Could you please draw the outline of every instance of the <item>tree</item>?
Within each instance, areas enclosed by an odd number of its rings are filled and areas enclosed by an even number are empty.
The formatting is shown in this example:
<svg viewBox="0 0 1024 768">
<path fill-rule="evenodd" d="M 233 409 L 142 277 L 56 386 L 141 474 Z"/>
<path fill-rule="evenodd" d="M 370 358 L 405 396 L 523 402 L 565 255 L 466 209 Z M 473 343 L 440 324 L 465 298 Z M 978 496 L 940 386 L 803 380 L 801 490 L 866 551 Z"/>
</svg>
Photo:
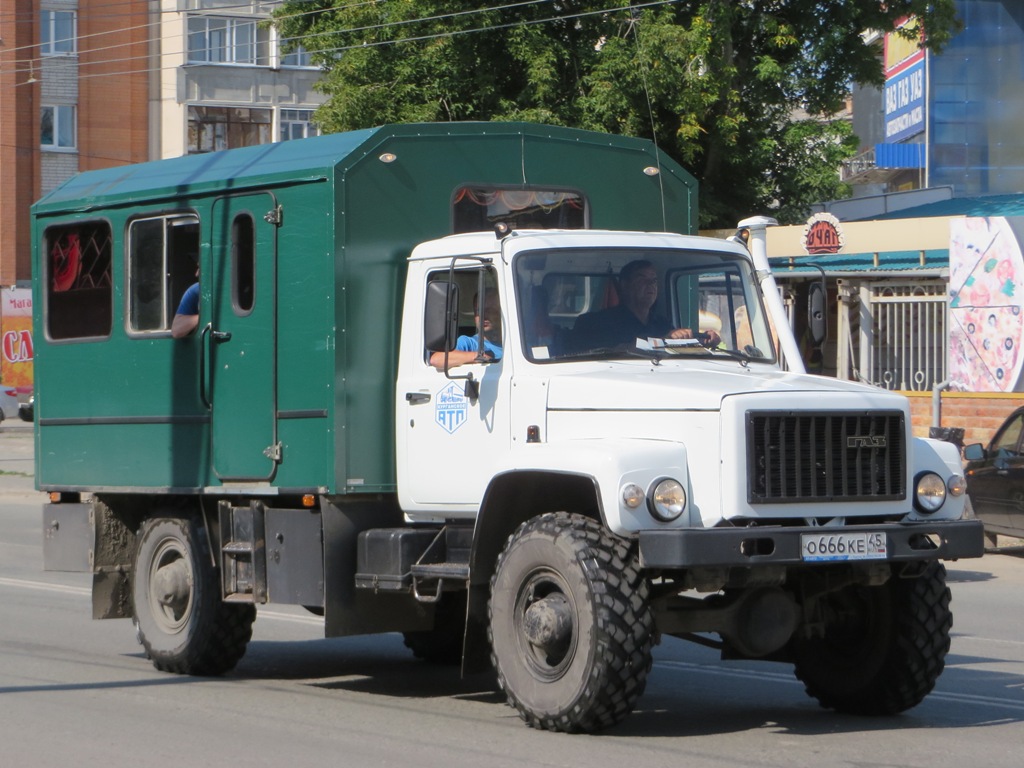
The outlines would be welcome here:
<svg viewBox="0 0 1024 768">
<path fill-rule="evenodd" d="M 633 0 L 490 0 L 487 6 L 455 0 L 289 0 L 275 14 L 273 22 L 286 40 L 303 45 L 326 70 L 319 88 L 330 97 L 315 116 L 323 131 L 351 130 L 391 122 L 467 120 L 528 120 L 651 138 L 701 181 L 701 226 L 730 227 L 739 219 L 755 213 L 772 213 L 785 223 L 802 220 L 811 202 L 845 196 L 836 168 L 856 151 L 857 141 L 846 123 L 828 118 L 839 110 L 853 83 L 880 84 L 884 81 L 877 46 L 858 33 L 864 30 L 893 30 L 904 16 L 916 15 L 927 34 L 927 46 L 939 51 L 956 31 L 955 0 Z"/>
</svg>

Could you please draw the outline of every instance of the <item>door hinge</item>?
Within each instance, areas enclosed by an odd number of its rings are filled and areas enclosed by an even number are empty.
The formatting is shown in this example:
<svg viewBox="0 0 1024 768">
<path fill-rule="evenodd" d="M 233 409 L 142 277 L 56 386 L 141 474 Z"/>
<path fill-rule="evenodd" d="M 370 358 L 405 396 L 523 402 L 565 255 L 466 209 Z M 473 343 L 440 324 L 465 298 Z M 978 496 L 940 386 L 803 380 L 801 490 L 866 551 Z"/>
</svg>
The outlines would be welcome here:
<svg viewBox="0 0 1024 768">
<path fill-rule="evenodd" d="M 282 444 L 279 442 L 271 445 L 264 449 L 263 454 L 274 462 L 280 462 L 282 458 Z"/>
<path fill-rule="evenodd" d="M 264 215 L 264 220 L 268 223 L 278 226 L 281 226 L 283 222 L 283 209 L 281 205 L 278 205 Z"/>
</svg>

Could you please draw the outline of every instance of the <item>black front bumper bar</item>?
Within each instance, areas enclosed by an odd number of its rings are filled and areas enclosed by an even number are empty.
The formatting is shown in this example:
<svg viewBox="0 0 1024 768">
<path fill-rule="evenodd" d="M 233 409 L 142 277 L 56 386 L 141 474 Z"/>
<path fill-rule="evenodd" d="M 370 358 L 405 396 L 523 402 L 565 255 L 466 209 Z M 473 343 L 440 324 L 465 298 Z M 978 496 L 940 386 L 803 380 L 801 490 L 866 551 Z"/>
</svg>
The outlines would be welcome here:
<svg viewBox="0 0 1024 768">
<path fill-rule="evenodd" d="M 698 567 L 754 567 L 760 565 L 831 565 L 838 561 L 809 561 L 802 558 L 801 536 L 806 533 L 818 537 L 862 531 L 884 533 L 887 540 L 886 557 L 875 560 L 853 560 L 858 563 L 883 562 L 907 562 L 927 560 L 950 560 L 978 557 L 984 554 L 984 535 L 982 522 L 978 520 L 941 521 L 836 527 L 778 526 L 697 529 L 647 530 L 639 532 L 639 553 L 641 566 L 650 569 L 680 569 Z"/>
</svg>

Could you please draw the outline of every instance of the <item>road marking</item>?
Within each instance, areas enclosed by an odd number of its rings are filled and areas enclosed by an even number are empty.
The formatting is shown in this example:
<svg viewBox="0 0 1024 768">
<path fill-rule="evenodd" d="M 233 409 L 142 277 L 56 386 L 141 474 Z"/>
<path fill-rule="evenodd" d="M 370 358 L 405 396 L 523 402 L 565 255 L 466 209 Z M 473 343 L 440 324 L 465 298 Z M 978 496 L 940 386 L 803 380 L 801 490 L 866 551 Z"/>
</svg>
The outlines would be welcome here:
<svg viewBox="0 0 1024 768">
<path fill-rule="evenodd" d="M 803 687 L 802 683 L 791 673 L 773 672 L 759 669 L 755 672 L 748 669 L 733 669 L 703 664 L 670 660 L 655 661 L 654 666 L 682 672 L 710 674 L 719 677 L 730 677 L 749 681 L 753 679 L 770 679 L 773 683 L 778 682 Z M 940 700 L 949 703 L 963 704 L 967 703 L 1001 707 L 1024 712 L 1024 700 L 941 691 L 933 691 L 926 697 L 926 701 Z"/>
<path fill-rule="evenodd" d="M 0 577 L 0 586 L 4 586 L 83 596 L 91 596 L 91 588 L 29 580 Z M 258 607 L 258 618 L 308 625 L 319 626 L 324 625 L 324 618 L 312 614 L 306 615 L 286 613 Z"/>
<path fill-rule="evenodd" d="M 718 666 L 673 660 L 654 661 L 654 667 L 680 672 L 706 674 L 748 680 L 755 679 L 767 679 L 773 682 L 802 687 L 802 683 L 789 672 L 775 672 L 759 668 L 755 673 L 748 669 L 734 669 Z M 1018 700 L 968 694 L 933 691 L 926 700 L 939 700 L 950 703 L 964 703 L 1003 707 L 1024 712 L 1024 702 Z M 19 579 L 0 577 L 0 586 L 5 586 L 77 595 L 91 595 L 91 588 Z M 258 619 L 278 621 L 323 627 L 324 618 L 313 615 L 308 616 L 285 613 L 258 607 Z M 1004 641 L 973 637 L 974 641 L 999 643 Z"/>
<path fill-rule="evenodd" d="M 7 586 L 30 589 L 80 595 L 91 595 L 91 589 L 86 587 L 79 587 L 50 583 L 0 577 L 0 585 Z"/>
</svg>

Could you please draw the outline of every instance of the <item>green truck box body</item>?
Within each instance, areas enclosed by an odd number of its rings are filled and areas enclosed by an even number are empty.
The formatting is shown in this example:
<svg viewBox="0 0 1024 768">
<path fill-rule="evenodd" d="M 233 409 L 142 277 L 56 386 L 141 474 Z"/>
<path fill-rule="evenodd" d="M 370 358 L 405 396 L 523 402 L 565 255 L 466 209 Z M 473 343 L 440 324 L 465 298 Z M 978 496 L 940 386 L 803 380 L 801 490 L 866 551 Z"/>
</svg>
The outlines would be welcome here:
<svg viewBox="0 0 1024 768">
<path fill-rule="evenodd" d="M 213 492 L 244 489 L 249 493 L 360 493 L 394 491 L 394 384 L 406 259 L 416 243 L 452 233 L 454 196 L 461 187 L 574 190 L 586 198 L 587 227 L 692 233 L 696 228 L 696 182 L 647 141 L 568 129 L 517 123 L 459 123 L 391 126 L 81 173 L 44 197 L 33 207 L 37 485 L 42 490 Z M 175 341 L 168 332 L 132 332 L 127 240 L 133 219 L 178 216 L 198 218 L 201 289 L 199 328 L 191 337 Z M 232 294 L 234 223 L 240 217 L 254 224 L 253 294 L 245 301 Z M 107 250 L 83 244 L 72 274 L 59 272 L 47 232 L 110 232 Z M 102 332 L 81 336 L 75 329 L 76 312 L 110 318 Z M 110 255 L 107 271 L 89 275 L 88 259 L 101 251 Z M 56 285 L 72 278 L 76 289 L 58 295 Z"/>
</svg>

